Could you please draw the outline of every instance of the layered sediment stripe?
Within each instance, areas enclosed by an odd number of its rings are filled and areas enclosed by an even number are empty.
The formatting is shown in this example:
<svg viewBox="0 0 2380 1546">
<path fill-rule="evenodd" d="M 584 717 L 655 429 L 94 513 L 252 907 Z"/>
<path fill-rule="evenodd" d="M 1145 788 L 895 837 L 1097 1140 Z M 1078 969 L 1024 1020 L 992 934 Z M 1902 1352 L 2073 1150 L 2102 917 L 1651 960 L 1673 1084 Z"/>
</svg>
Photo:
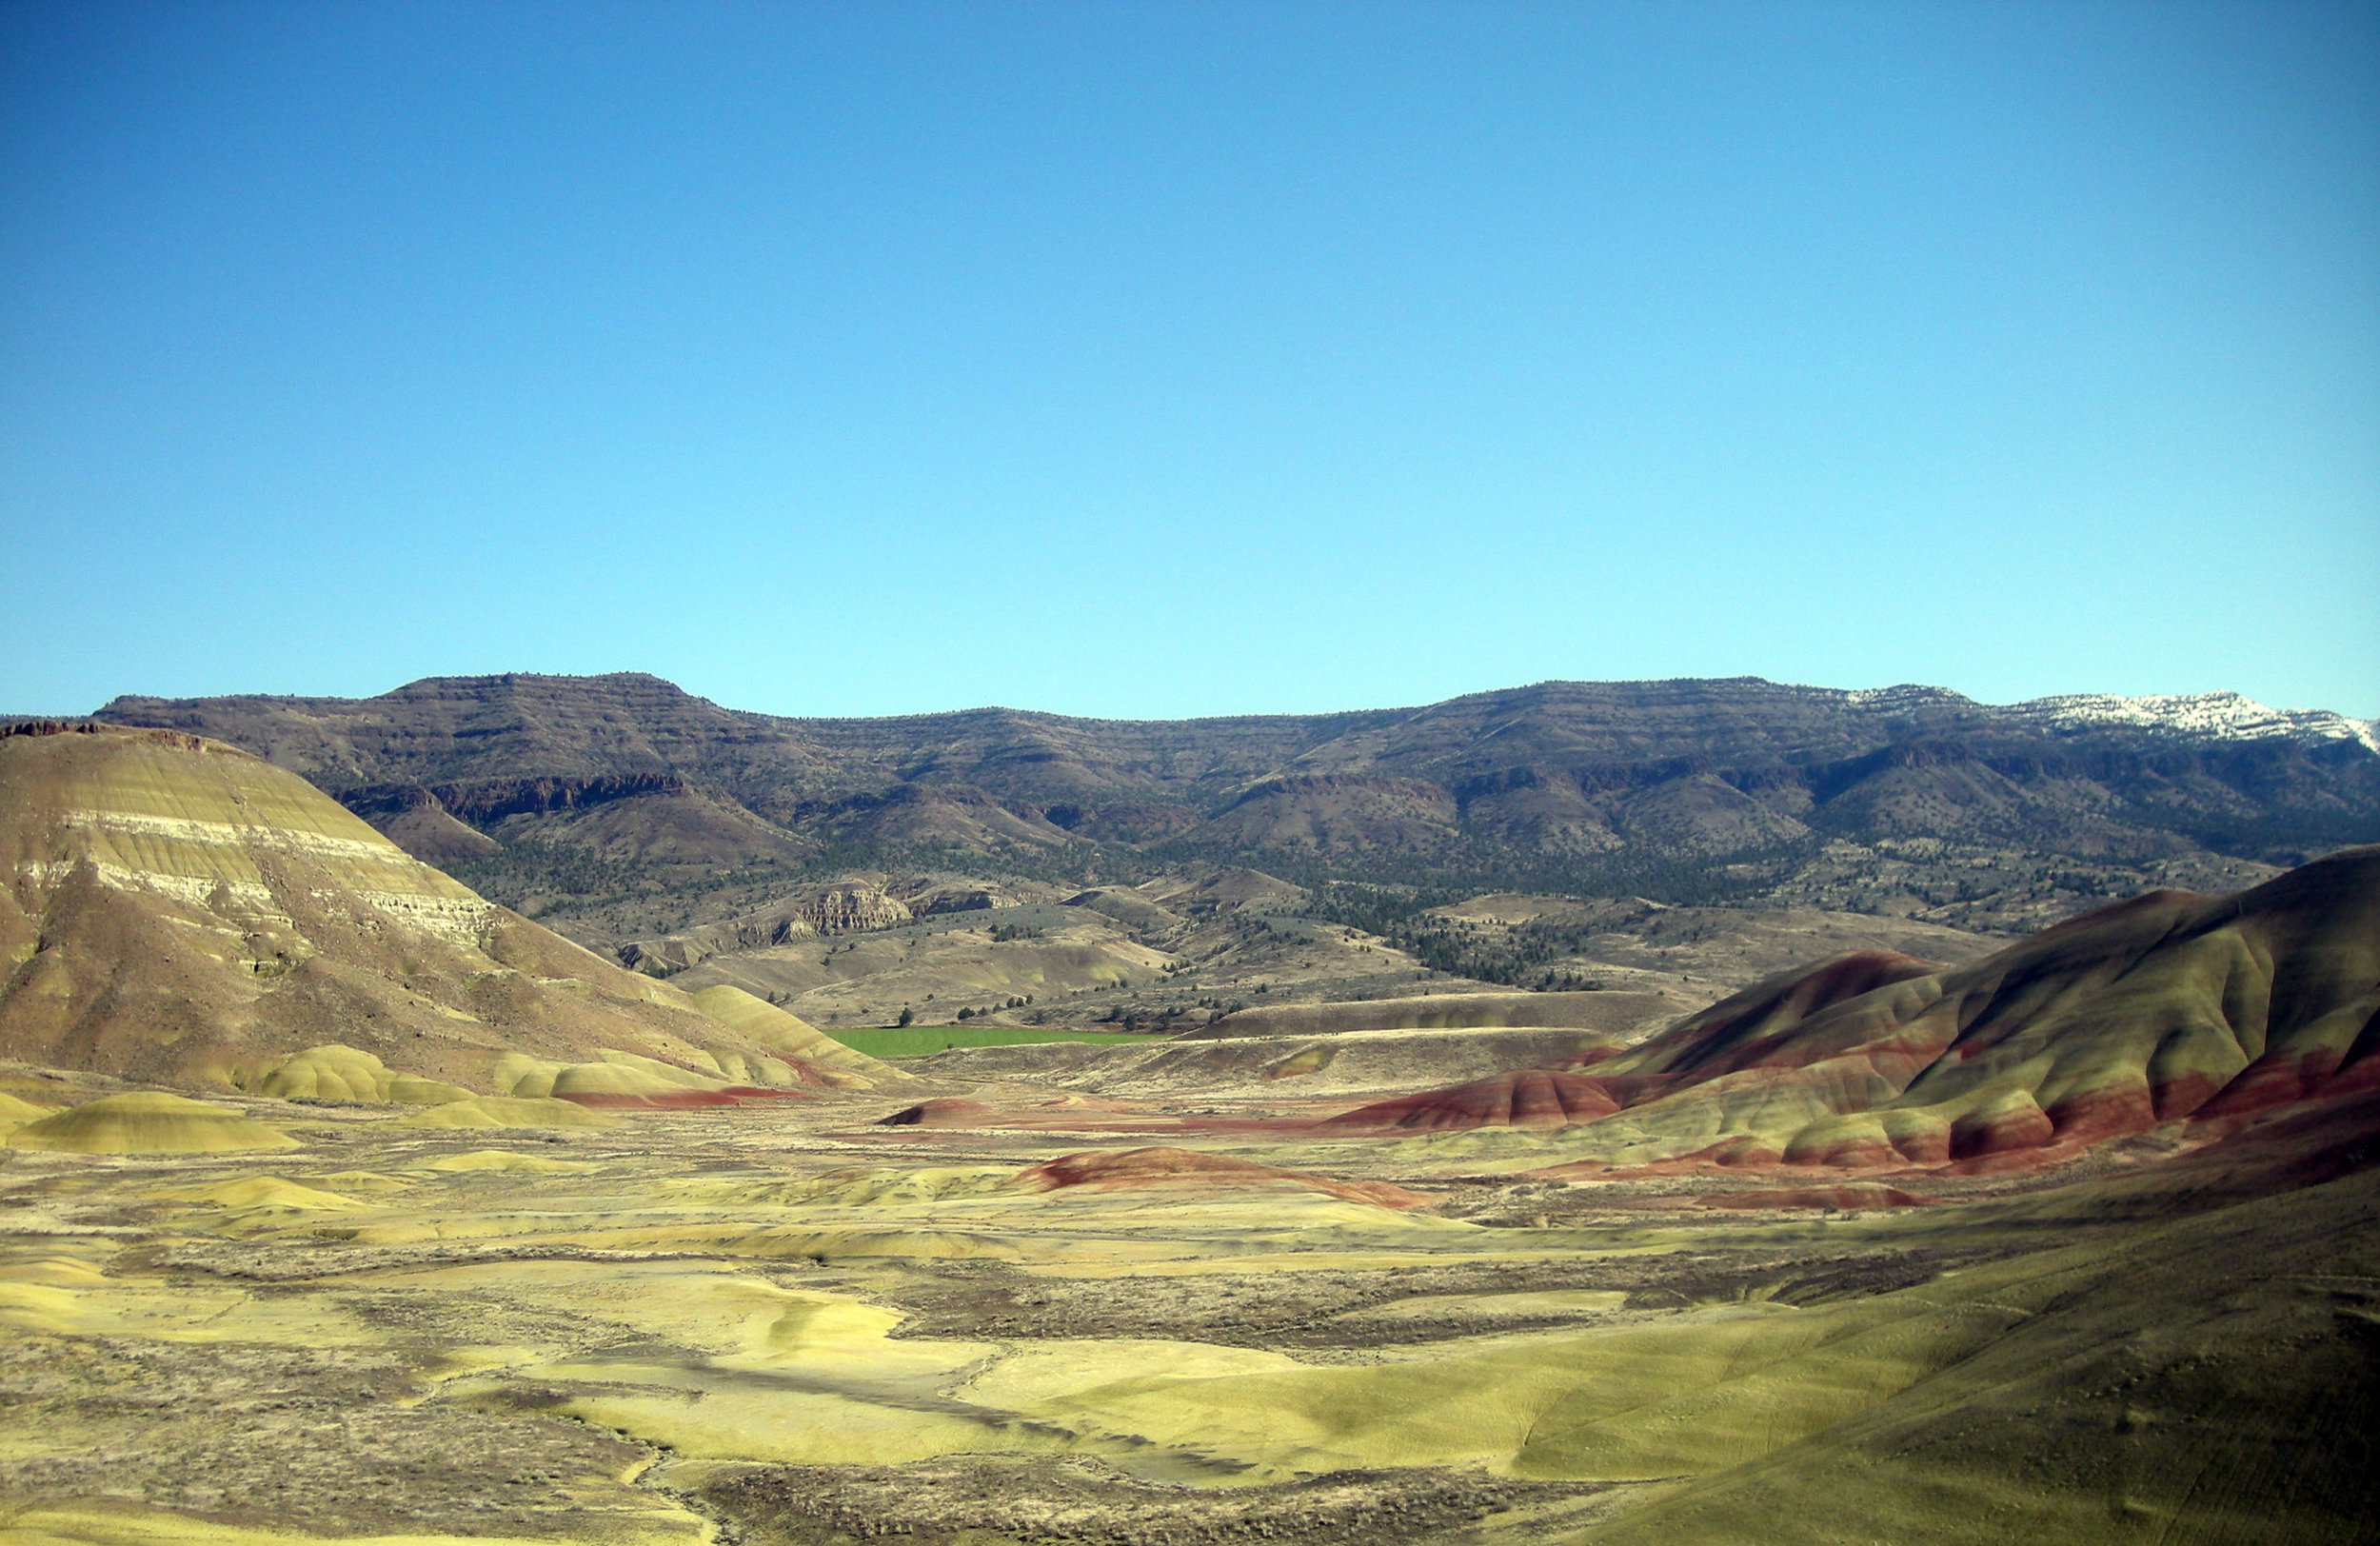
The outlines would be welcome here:
<svg viewBox="0 0 2380 1546">
<path fill-rule="evenodd" d="M 437 874 L 408 860 L 383 838 L 359 839 L 258 822 L 240 823 L 128 811 L 67 810 L 60 819 L 69 829 L 82 828 L 104 832 L 114 838 L 136 840 L 146 838 L 204 846 L 247 847 L 259 844 L 323 857 L 383 863 L 408 864 L 428 876 Z"/>
<path fill-rule="evenodd" d="M 240 909 L 288 922 L 257 861 L 266 854 L 288 854 L 322 863 L 350 881 L 342 888 L 307 887 L 317 901 L 343 894 L 452 943 L 476 949 L 491 914 L 491 906 L 458 882 L 405 855 L 390 842 L 358 824 L 362 836 L 346 836 L 305 826 L 216 821 L 142 811 L 105 811 L 83 808 L 61 812 L 61 826 L 77 837 L 99 882 L 119 889 L 147 888 L 189 905 L 210 905 L 220 889 Z M 76 866 L 71 860 L 20 863 L 19 872 L 42 883 L 54 884 Z"/>
<path fill-rule="evenodd" d="M 100 883 L 118 890 L 150 890 L 190 906 L 208 906 L 219 889 L 239 908 L 288 924 L 290 921 L 287 914 L 278 911 L 271 891 L 260 882 L 228 881 L 207 876 L 192 876 L 128 866 L 92 859 L 78 861 L 25 861 L 15 866 L 18 876 L 44 887 L 57 885 L 86 864 Z"/>
<path fill-rule="evenodd" d="M 16 865 L 17 874 L 44 887 L 58 884 L 85 863 L 101 884 L 125 891 L 149 890 L 191 907 L 211 907 L 220 892 L 237 909 L 261 921 L 288 926 L 292 921 L 268 887 L 262 882 L 128 866 L 93 859 L 79 861 L 28 861 Z M 493 908 L 470 894 L 453 896 L 358 886 L 345 889 L 307 888 L 316 902 L 346 898 L 366 902 L 405 923 L 462 946 L 478 948 Z"/>
<path fill-rule="evenodd" d="M 2093 1145 L 2167 1127 L 2206 1137 L 2279 1107 L 2380 1086 L 2380 846 L 2345 850 L 2231 898 L 2161 890 L 2079 917 L 1955 972 L 1877 953 L 1849 956 L 1759 984 L 1589 1070 L 1558 1063 L 1376 1103 L 1329 1119 L 1331 1127 L 1426 1133 L 1506 1127 L 1564 1129 L 1563 1145 L 1636 1165 L 1942 1166 L 1979 1171 L 2053 1166 Z"/>
</svg>

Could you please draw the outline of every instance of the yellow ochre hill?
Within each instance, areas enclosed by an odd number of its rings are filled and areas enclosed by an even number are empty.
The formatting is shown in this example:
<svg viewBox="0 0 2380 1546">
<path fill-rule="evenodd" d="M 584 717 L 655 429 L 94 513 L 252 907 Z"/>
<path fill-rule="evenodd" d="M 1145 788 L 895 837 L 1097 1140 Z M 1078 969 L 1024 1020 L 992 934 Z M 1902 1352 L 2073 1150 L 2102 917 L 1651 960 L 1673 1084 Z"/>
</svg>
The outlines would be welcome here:
<svg viewBox="0 0 2380 1546">
<path fill-rule="evenodd" d="M 6 1136 L 8 1148 L 91 1154 L 200 1154 L 295 1148 L 297 1140 L 239 1112 L 162 1092 L 147 1091 L 107 1097 L 26 1123 Z"/>
<path fill-rule="evenodd" d="M 623 969 L 498 905 L 407 854 L 299 777 L 220 743 L 172 731 L 34 724 L 0 738 L 0 1059 L 157 1084 L 316 1099 L 432 1104 L 478 1094 L 545 1098 L 585 1085 L 591 1104 L 695 1104 L 902 1080 L 902 1076 L 825 1038 L 796 1018 L 729 987 L 694 997 Z"/>
</svg>

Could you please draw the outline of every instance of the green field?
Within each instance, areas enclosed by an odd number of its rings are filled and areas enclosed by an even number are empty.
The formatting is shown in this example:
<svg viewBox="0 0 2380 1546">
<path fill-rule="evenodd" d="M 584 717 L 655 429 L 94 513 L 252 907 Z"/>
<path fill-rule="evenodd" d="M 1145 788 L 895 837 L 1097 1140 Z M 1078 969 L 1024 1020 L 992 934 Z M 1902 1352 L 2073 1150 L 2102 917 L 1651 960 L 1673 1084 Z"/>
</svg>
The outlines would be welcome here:
<svg viewBox="0 0 2380 1546">
<path fill-rule="evenodd" d="M 835 1040 L 859 1052 L 881 1059 L 899 1059 L 929 1056 L 953 1047 L 975 1047 L 1060 1042 L 1136 1042 L 1154 1045 L 1164 1038 L 1140 1033 L 1042 1030 L 990 1026 L 912 1026 L 904 1027 L 855 1027 L 826 1032 Z"/>
</svg>

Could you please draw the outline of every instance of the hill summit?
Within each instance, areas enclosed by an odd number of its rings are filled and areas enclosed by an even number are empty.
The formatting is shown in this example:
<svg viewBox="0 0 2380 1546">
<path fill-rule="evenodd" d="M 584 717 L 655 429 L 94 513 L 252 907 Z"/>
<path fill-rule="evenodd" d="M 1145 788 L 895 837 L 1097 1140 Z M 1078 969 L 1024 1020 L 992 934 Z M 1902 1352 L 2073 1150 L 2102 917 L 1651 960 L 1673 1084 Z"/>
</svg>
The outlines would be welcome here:
<svg viewBox="0 0 2380 1546">
<path fill-rule="evenodd" d="M 411 856 L 301 779 L 238 748 L 180 732 L 31 723 L 0 736 L 0 1055 L 29 1063 L 182 1086 L 264 1087 L 274 1079 L 383 1100 L 407 1077 L 427 1100 L 477 1091 L 511 1094 L 539 1068 L 549 1088 L 561 1070 L 585 1063 L 643 1070 L 610 1082 L 683 1089 L 783 1088 L 866 1080 L 883 1071 L 780 1011 L 738 1001 L 715 1018 L 685 994 L 621 969 L 482 897 Z"/>
</svg>

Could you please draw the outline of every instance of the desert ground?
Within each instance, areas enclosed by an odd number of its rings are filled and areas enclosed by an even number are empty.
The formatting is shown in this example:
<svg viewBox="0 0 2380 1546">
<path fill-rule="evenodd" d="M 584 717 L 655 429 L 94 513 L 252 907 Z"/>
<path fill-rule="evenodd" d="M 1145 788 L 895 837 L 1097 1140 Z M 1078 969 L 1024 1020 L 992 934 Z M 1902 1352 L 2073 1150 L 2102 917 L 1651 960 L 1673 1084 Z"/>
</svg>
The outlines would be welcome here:
<svg viewBox="0 0 2380 1546">
<path fill-rule="evenodd" d="M 966 1076 L 978 1054 L 944 1054 L 905 1093 L 526 1117 L 570 1126 L 430 1126 L 423 1109 L 241 1100 L 204 1103 L 242 1118 L 126 1115 L 151 1142 L 276 1144 L 179 1155 L 9 1149 L 0 1170 L 6 1539 L 123 1542 L 446 1539 L 832 1542 L 2356 1539 L 2372 1520 L 2367 1466 L 2380 1264 L 2371 1177 L 2354 1176 L 2274 1199 L 2252 1162 L 2173 1170 L 2155 1142 L 2049 1173 L 1794 1187 L 1714 1166 L 1583 1183 L 1438 1162 L 1413 1140 L 1321 1138 L 1308 1125 L 1323 1107 L 1228 1078 L 1185 1101 L 1118 1100 Z M 106 1083 L 15 1071 L 18 1116 L 102 1098 Z"/>
</svg>

